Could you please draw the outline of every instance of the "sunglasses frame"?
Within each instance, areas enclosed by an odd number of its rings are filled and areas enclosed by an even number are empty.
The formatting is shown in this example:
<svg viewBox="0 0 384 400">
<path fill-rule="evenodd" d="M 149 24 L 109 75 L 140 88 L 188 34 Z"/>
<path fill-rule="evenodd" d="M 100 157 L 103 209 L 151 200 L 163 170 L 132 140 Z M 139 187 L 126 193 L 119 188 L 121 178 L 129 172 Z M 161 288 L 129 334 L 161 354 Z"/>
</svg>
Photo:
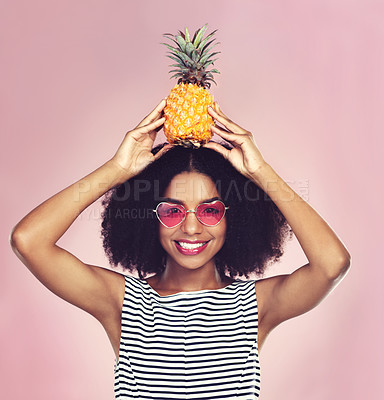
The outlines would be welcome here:
<svg viewBox="0 0 384 400">
<path fill-rule="evenodd" d="M 151 211 L 155 212 L 157 217 L 161 224 L 167 228 L 174 228 L 178 226 L 185 221 L 188 212 L 192 212 L 196 214 L 196 218 L 197 218 L 199 222 L 205 226 L 212 227 L 216 226 L 221 222 L 224 217 L 226 213 L 226 210 L 230 208 L 226 206 L 225 206 L 224 202 L 220 200 L 213 200 L 215 201 L 208 202 L 204 202 L 197 205 L 195 209 L 186 210 L 186 208 L 181 204 L 172 203 L 168 202 L 161 202 L 155 207 L 157 208 Z M 223 204 L 224 208 L 224 212 L 222 218 L 214 225 L 208 225 L 202 222 L 199 218 L 196 213 L 197 208 L 201 205 L 206 204 L 210 204 L 215 203 L 219 202 Z M 161 204 L 165 204 L 172 205 L 181 206 L 185 211 L 183 218 L 179 223 L 171 227 L 168 226 L 163 223 L 160 218 L 157 211 L 159 207 Z"/>
</svg>

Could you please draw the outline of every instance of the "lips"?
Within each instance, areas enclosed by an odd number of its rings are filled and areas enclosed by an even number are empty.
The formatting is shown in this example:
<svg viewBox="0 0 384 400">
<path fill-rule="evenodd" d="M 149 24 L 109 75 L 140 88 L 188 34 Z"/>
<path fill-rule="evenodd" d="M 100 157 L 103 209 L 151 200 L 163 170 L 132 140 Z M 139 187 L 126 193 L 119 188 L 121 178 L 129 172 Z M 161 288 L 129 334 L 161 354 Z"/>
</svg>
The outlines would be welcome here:
<svg viewBox="0 0 384 400">
<path fill-rule="evenodd" d="M 182 239 L 177 241 L 178 242 L 183 242 L 193 244 L 204 243 L 208 241 L 199 240 L 193 241 L 186 239 Z"/>
<path fill-rule="evenodd" d="M 180 245 L 178 241 L 175 241 L 175 244 L 177 249 L 181 254 L 186 255 L 195 255 L 201 253 L 207 246 L 209 242 L 210 241 L 195 241 L 183 240 L 179 242 L 183 242 L 191 244 L 205 243 L 205 244 L 196 248 L 192 249 L 188 249 L 184 248 Z"/>
</svg>

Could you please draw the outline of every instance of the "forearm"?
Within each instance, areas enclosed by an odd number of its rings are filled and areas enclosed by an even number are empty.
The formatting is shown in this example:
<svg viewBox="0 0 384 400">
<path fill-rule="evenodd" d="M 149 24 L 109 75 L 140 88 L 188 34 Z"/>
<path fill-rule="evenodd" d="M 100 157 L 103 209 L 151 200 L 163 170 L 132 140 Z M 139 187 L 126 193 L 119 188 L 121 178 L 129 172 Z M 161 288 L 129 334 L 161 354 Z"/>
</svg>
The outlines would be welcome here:
<svg viewBox="0 0 384 400">
<path fill-rule="evenodd" d="M 350 256 L 347 250 L 337 236 L 322 217 L 304 200 L 277 174 L 269 164 L 265 164 L 259 171 L 252 176 L 253 181 L 266 192 L 282 213 L 295 234 L 308 260 L 310 265 L 323 268 L 329 276 L 336 277 L 349 265 Z"/>
<path fill-rule="evenodd" d="M 110 189 L 128 179 L 126 173 L 116 164 L 110 160 L 94 171 L 61 191 L 45 201 L 28 214 L 14 227 L 11 237 L 11 241 L 16 247 L 35 248 L 39 246 L 54 245 L 67 230 L 74 221 L 81 213 L 85 209 Z"/>
</svg>

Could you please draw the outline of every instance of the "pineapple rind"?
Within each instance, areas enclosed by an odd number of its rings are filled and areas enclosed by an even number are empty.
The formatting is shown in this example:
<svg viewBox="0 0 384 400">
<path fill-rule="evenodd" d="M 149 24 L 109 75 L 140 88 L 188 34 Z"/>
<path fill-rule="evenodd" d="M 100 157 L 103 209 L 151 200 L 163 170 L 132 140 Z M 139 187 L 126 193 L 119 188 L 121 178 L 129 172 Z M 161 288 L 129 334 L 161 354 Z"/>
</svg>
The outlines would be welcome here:
<svg viewBox="0 0 384 400">
<path fill-rule="evenodd" d="M 166 106 L 164 110 L 165 119 L 164 126 L 164 133 L 169 143 L 181 145 L 187 147 L 199 147 L 207 142 L 212 138 L 213 134 L 210 128 L 213 123 L 213 119 L 208 113 L 208 107 L 212 105 L 214 100 L 212 95 L 208 91 L 202 87 L 191 83 L 185 84 L 182 83 L 175 86 L 168 97 Z"/>
</svg>

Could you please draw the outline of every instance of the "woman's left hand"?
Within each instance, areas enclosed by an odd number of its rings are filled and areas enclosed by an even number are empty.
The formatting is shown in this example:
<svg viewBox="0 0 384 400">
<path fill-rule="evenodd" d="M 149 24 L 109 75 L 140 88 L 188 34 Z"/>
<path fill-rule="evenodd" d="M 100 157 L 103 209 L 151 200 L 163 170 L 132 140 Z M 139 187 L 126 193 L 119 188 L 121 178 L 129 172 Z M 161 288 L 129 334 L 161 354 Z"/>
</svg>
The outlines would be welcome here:
<svg viewBox="0 0 384 400">
<path fill-rule="evenodd" d="M 235 147 L 230 150 L 226 149 L 225 147 L 217 143 L 210 142 L 205 144 L 203 147 L 214 149 L 224 156 L 239 172 L 251 180 L 259 169 L 267 164 L 256 145 L 252 133 L 245 130 L 230 120 L 221 110 L 216 101 L 214 104 L 214 108 L 207 108 L 210 115 L 227 129 L 226 130 L 215 125 L 212 125 L 211 129 L 213 133 L 217 134 Z"/>
</svg>

